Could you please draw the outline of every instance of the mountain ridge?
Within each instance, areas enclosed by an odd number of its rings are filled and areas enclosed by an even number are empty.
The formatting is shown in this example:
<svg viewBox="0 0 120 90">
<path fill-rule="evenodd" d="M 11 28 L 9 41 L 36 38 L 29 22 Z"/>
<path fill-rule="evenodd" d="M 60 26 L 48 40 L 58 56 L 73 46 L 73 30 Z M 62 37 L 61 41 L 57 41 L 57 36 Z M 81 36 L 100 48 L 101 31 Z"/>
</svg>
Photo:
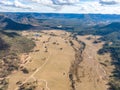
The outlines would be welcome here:
<svg viewBox="0 0 120 90">
<path fill-rule="evenodd" d="M 0 15 L 0 21 L 1 25 L 0 28 L 6 30 L 26 30 L 32 28 L 34 26 L 27 24 L 23 24 L 16 22 L 9 18 L 3 15 Z"/>
</svg>

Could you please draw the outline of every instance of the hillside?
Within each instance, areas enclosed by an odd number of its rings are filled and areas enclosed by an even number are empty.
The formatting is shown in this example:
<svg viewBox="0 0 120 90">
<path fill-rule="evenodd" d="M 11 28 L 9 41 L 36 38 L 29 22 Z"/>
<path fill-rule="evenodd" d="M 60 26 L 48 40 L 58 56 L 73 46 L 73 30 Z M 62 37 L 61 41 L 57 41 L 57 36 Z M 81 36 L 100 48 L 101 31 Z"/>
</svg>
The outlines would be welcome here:
<svg viewBox="0 0 120 90">
<path fill-rule="evenodd" d="M 6 17 L 2 15 L 0 15 L 0 24 L 1 22 L 0 28 L 6 30 L 25 30 L 30 29 L 34 26 L 28 24 L 24 24 L 18 23 L 14 21 L 9 18 Z"/>
<path fill-rule="evenodd" d="M 84 30 L 99 30 L 103 29 L 105 31 L 106 31 L 105 29 L 110 29 L 110 27 L 109 26 L 107 27 L 103 27 L 108 25 L 110 24 L 119 23 L 120 23 L 119 20 L 120 22 L 120 16 L 118 15 L 110 15 L 104 14 L 106 15 L 98 14 L 63 14 L 41 13 L 1 13 L 1 15 L 5 16 L 6 17 L 10 20 L 6 20 L 3 22 L 9 23 L 7 27 L 6 28 L 6 29 L 10 29 L 9 28 L 14 30 L 20 28 L 19 29 L 23 30 L 24 28 L 24 30 L 28 29 L 49 30 L 54 29 L 71 31 L 72 32 L 78 32 Z M 13 26 L 11 25 L 14 25 L 18 27 L 19 28 L 16 28 Z M 6 25 L 7 24 L 2 24 L 2 26 Z M 113 24 L 113 28 L 115 27 Z M 99 33 L 98 31 L 99 35 L 101 32 Z M 19 24 L 18 26 L 16 25 Z M 23 28 L 22 26 L 23 24 Z M 110 26 L 112 26 L 111 24 Z M 59 27 L 60 26 L 62 27 Z"/>
<path fill-rule="evenodd" d="M 46 29 L 44 30 L 48 29 L 46 30 L 55 29 L 61 29 L 69 31 L 78 31 L 85 30 L 91 27 L 92 30 L 96 24 L 96 26 L 102 25 L 106 25 L 109 24 L 113 22 L 119 22 L 120 20 L 120 16 L 118 15 L 111 15 L 103 14 L 105 15 L 99 14 L 63 14 L 47 13 L 11 13 L 7 12 L 5 13 L 1 13 L 1 14 L 14 21 L 20 24 L 26 24 L 30 25 L 35 26 L 34 29 L 40 29 L 38 30 Z M 62 26 L 61 28 L 57 26 Z M 29 28 L 24 28 L 27 29 Z"/>
<path fill-rule="evenodd" d="M 104 20 L 108 21 L 106 20 L 114 22 L 112 21 L 119 21 L 120 19 L 119 15 L 111 14 L 72 14 L 58 13 L 60 14 L 56 13 L 18 13 L 20 12 L 16 13 L 18 12 L 14 13 L 8 13 L 10 12 L 2 13 L 1 11 L 1 14 L 3 14 L 9 17 L 13 18 L 20 17 L 21 18 L 22 17 L 26 17 L 24 16 L 29 17 L 33 17 L 39 19 L 58 19 L 56 18 L 60 19 L 58 18 L 63 19 L 72 19 L 70 18 L 75 19 L 73 18 L 80 19 L 88 19 L 93 20 L 99 22 L 101 20 L 102 21 L 106 21 Z M 14 16 L 16 17 L 13 17 Z"/>
<path fill-rule="evenodd" d="M 18 70 L 18 69 L 20 65 L 20 58 L 19 56 L 20 54 L 29 52 L 35 45 L 34 42 L 24 37 L 22 37 L 19 33 L 15 32 L 10 32 L 0 31 L 0 89 L 3 90 L 7 90 L 9 82 L 7 77 L 12 73 L 17 70 Z"/>
</svg>

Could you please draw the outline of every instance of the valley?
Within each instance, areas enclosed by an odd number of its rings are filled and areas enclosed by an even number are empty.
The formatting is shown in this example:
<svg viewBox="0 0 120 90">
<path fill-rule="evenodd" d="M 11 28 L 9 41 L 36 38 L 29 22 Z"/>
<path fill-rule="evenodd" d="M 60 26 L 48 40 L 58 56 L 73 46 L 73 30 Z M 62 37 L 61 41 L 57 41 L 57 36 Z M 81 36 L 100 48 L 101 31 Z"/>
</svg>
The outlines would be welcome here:
<svg viewBox="0 0 120 90">
<path fill-rule="evenodd" d="M 34 41 L 36 45 L 30 52 L 26 53 L 20 54 L 20 66 L 18 70 L 16 70 L 6 78 L 10 79 L 9 80 L 8 90 L 107 90 L 109 87 L 108 82 L 109 84 L 109 75 L 111 75 L 114 68 L 114 66 L 110 65 L 111 61 L 110 53 L 107 53 L 103 55 L 100 55 L 97 53 L 99 49 L 101 49 L 104 43 L 105 42 L 93 43 L 96 39 L 100 38 L 100 36 L 86 35 L 85 36 L 75 35 L 73 33 L 61 30 L 43 30 L 41 31 L 22 31 L 20 32 L 22 36 L 26 37 L 29 39 Z"/>
<path fill-rule="evenodd" d="M 0 90 L 120 90 L 120 9 L 120 0 L 0 0 Z"/>
</svg>

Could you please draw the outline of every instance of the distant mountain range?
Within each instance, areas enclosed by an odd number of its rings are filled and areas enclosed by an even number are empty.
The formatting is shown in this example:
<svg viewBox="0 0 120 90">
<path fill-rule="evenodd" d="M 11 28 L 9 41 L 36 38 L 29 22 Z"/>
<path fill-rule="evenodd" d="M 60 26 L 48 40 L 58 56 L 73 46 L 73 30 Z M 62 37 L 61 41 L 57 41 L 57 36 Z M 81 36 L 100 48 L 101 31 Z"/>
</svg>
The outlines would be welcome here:
<svg viewBox="0 0 120 90">
<path fill-rule="evenodd" d="M 3 14 L 11 18 L 11 19 L 24 18 L 26 17 L 29 18 L 44 19 L 72 19 L 70 18 L 74 19 L 75 18 L 76 19 L 85 20 L 89 21 L 88 20 L 92 21 L 91 20 L 99 22 L 100 21 L 120 21 L 120 15 L 110 14 L 63 14 L 49 13 L 11 13 L 7 12 L 9 13 L 0 13 Z"/>
<path fill-rule="evenodd" d="M 0 15 L 0 28 L 6 30 L 26 30 L 32 28 L 33 26 L 28 24 L 24 24 L 16 22 L 9 18 L 3 15 Z"/>
<path fill-rule="evenodd" d="M 6 13 L 1 12 L 0 15 L 0 28 L 4 29 L 19 30 L 37 29 L 41 30 L 44 29 L 58 29 L 78 31 L 82 29 L 82 30 L 87 28 L 88 29 L 94 29 L 113 28 L 120 28 L 119 26 L 120 22 L 120 15 L 101 14 L 63 14 L 47 13 L 16 13 L 4 12 Z M 60 26 L 62 27 L 59 27 Z"/>
</svg>

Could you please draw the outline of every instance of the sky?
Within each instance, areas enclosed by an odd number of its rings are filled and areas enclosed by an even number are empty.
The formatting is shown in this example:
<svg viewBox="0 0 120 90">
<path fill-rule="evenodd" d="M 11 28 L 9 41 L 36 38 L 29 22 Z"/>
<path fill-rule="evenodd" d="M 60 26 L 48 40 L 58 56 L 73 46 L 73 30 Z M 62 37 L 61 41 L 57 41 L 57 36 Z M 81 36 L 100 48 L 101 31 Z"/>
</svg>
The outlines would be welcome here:
<svg viewBox="0 0 120 90">
<path fill-rule="evenodd" d="M 0 12 L 32 12 L 49 13 L 79 13 L 79 14 L 83 13 L 88 14 L 88 13 L 97 14 L 120 14 L 120 0 L 0 0 Z"/>
</svg>

